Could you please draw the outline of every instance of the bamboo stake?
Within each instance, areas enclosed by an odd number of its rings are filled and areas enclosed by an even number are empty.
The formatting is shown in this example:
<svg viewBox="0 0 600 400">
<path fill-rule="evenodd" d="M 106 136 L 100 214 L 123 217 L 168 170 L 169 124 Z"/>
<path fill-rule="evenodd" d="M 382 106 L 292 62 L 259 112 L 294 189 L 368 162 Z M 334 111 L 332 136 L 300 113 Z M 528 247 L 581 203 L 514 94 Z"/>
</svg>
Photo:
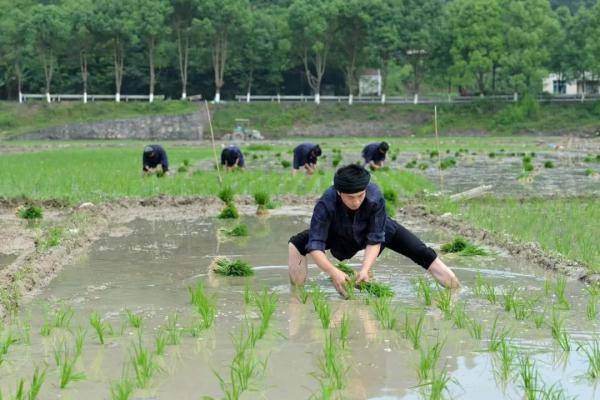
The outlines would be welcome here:
<svg viewBox="0 0 600 400">
<path fill-rule="evenodd" d="M 223 183 L 220 171 L 220 168 L 217 156 L 215 143 L 214 139 L 214 135 L 211 118 L 208 102 L 205 99 L 204 101 L 210 129 L 211 136 L 211 140 L 213 152 L 215 164 L 216 165 L 219 184 L 222 185 Z"/>
<path fill-rule="evenodd" d="M 444 183 L 443 174 L 441 166 L 441 156 L 439 139 L 438 128 L 437 107 L 438 106 L 434 106 L 434 125 L 435 129 L 436 143 L 438 155 L 438 165 L 440 178 L 440 182 L 441 192 L 444 192 Z"/>
</svg>

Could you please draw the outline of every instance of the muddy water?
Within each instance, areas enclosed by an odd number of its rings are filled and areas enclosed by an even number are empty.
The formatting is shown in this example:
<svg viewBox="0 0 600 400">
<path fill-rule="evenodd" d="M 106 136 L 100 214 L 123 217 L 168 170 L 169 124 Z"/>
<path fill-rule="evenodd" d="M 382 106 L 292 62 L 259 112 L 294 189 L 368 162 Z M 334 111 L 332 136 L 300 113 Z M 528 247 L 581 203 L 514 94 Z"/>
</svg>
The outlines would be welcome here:
<svg viewBox="0 0 600 400">
<path fill-rule="evenodd" d="M 41 399 L 110 399 L 110 383 L 122 375 L 137 334 L 132 328 L 120 329 L 125 308 L 144 315 L 143 343 L 153 348 L 153 335 L 169 316 L 178 313 L 180 326 L 187 327 L 193 318 L 187 288 L 200 280 L 216 298 L 219 310 L 215 326 L 196 339 L 184 332 L 181 344 L 167 347 L 165 355 L 158 358 L 161 368 L 148 389 L 136 390 L 134 397 L 144 399 L 197 399 L 203 396 L 221 397 L 222 393 L 215 371 L 225 376 L 233 354 L 231 335 L 239 330 L 242 317 L 257 318 L 253 307 L 243 305 L 243 293 L 246 282 L 258 290 L 264 287 L 279 293 L 279 301 L 270 332 L 257 344 L 257 353 L 268 360 L 265 374 L 251 385 L 254 391 L 245 393 L 242 398 L 305 399 L 318 391 L 318 383 L 313 374 L 318 371 L 318 360 L 323 347 L 324 333 L 311 304 L 300 304 L 290 291 L 285 263 L 288 236 L 307 227 L 308 216 L 274 216 L 264 219 L 246 218 L 252 237 L 226 241 L 219 240 L 217 230 L 227 223 L 208 219 L 191 219 L 187 221 L 155 221 L 135 220 L 122 230 L 130 233 L 120 237 L 106 237 L 97 242 L 86 258 L 68 267 L 20 316 L 21 321 L 31 320 L 31 343 L 12 346 L 6 360 L 0 367 L 0 389 L 14 393 L 17 380 L 23 376 L 29 381 L 33 366 L 49 365 Z M 535 360 L 542 381 L 549 386 L 559 381 L 569 396 L 590 399 L 599 394 L 594 386 L 582 376 L 588 367 L 583 354 L 574 350 L 563 356 L 554 344 L 547 326 L 537 330 L 532 321 L 521 322 L 504 312 L 501 305 L 492 305 L 473 294 L 475 277 L 478 272 L 501 292 L 511 285 L 518 285 L 528 297 L 542 295 L 546 276 L 537 268 L 517 262 L 495 248 L 493 256 L 471 258 L 452 256 L 445 257 L 465 285 L 457 300 L 466 302 L 468 314 L 483 323 L 483 341 L 471 339 L 467 331 L 454 328 L 434 306 L 426 308 L 427 315 L 422 339 L 424 344 L 432 344 L 438 339 L 445 342 L 440 363 L 453 377 L 448 393 L 454 398 L 479 399 L 523 398 L 518 375 L 503 384 L 496 380 L 493 366 L 495 358 L 485 351 L 492 323 L 498 314 L 498 325 L 512 329 L 512 342 Z M 381 330 L 369 307 L 359 300 L 343 301 L 334 292 L 327 278 L 312 266 L 308 278 L 325 290 L 333 310 L 333 327 L 344 312 L 351 320 L 350 349 L 345 356 L 348 366 L 347 387 L 341 397 L 347 399 L 415 399 L 423 396 L 416 374 L 419 353 L 398 333 Z M 66 304 L 76 311 L 71 326 L 87 326 L 88 334 L 77 370 L 85 372 L 86 378 L 62 390 L 58 388 L 58 376 L 53 358 L 53 349 L 67 333 L 57 328 L 48 338 L 39 335 L 46 307 Z M 376 267 L 375 278 L 394 286 L 395 301 L 403 311 L 422 306 L 410 280 L 423 274 L 422 270 L 403 257 L 386 250 Z M 598 322 L 587 321 L 584 314 L 587 299 L 579 282 L 569 282 L 567 289 L 573 310 L 565 313 L 569 335 L 578 341 L 588 340 L 599 328 Z M 256 275 L 251 278 L 223 278 L 207 274 L 207 267 L 213 255 L 241 256 L 256 266 Z M 87 320 L 92 311 L 100 312 L 115 328 L 115 333 L 101 346 L 89 327 Z M 438 232 L 404 221 L 429 244 L 436 246 L 450 239 Z M 360 259 L 354 259 L 351 264 L 359 265 Z"/>
<path fill-rule="evenodd" d="M 0 253 L 0 270 L 1 270 L 12 263 L 17 257 L 17 255 L 13 254 L 6 254 Z"/>
</svg>

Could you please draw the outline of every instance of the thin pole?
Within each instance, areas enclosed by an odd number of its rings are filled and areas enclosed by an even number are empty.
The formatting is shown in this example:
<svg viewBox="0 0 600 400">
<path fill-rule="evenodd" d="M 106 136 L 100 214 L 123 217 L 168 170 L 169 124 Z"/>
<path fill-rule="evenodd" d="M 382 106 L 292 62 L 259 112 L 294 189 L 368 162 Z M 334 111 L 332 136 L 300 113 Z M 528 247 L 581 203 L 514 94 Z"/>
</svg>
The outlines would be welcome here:
<svg viewBox="0 0 600 400">
<path fill-rule="evenodd" d="M 439 169 L 440 183 L 441 191 L 444 192 L 444 183 L 443 174 L 441 166 L 442 165 L 441 160 L 440 145 L 439 141 L 438 126 L 437 110 L 437 106 L 434 106 L 434 125 L 435 129 L 436 143 L 438 155 L 438 165 Z"/>
<path fill-rule="evenodd" d="M 204 101 L 210 129 L 211 136 L 211 140 L 213 152 L 215 164 L 216 166 L 219 183 L 221 186 L 223 182 L 220 171 L 220 169 L 217 156 L 215 143 L 214 139 L 214 135 L 211 118 L 208 102 L 205 99 Z"/>
</svg>

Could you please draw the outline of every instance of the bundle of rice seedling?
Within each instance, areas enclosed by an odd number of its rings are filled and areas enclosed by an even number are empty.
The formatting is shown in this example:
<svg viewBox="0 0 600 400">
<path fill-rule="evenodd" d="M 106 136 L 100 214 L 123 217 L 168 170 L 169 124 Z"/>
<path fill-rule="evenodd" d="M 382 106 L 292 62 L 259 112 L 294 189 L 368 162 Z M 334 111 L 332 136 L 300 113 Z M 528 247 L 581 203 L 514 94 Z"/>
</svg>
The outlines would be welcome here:
<svg viewBox="0 0 600 400">
<path fill-rule="evenodd" d="M 340 270 L 349 276 L 351 280 L 352 286 L 356 288 L 361 292 L 366 293 L 375 297 L 393 297 L 394 293 L 390 286 L 385 284 L 373 281 L 356 283 L 355 281 L 355 271 L 349 266 L 345 262 L 340 262 L 335 266 Z"/>
<path fill-rule="evenodd" d="M 445 253 L 457 253 L 464 256 L 487 255 L 487 253 L 484 249 L 469 242 L 465 239 L 461 237 L 456 237 L 453 241 L 445 244 L 441 246 L 441 251 Z"/>
<path fill-rule="evenodd" d="M 232 236 L 239 237 L 247 236 L 249 235 L 248 226 L 244 224 L 240 224 L 229 230 L 225 229 L 223 229 L 224 233 L 228 236 Z"/>
<path fill-rule="evenodd" d="M 254 274 L 252 267 L 250 264 L 242 260 L 231 260 L 225 257 L 216 257 L 213 261 L 209 267 L 211 271 L 215 272 L 215 273 L 227 276 L 250 276 Z"/>
</svg>

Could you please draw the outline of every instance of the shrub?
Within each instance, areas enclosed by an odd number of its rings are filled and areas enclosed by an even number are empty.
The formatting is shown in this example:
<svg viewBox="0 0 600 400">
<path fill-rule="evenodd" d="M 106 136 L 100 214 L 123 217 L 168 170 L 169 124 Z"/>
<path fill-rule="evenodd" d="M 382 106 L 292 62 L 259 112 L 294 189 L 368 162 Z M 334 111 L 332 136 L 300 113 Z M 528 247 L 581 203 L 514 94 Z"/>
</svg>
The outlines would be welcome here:
<svg viewBox="0 0 600 400">
<path fill-rule="evenodd" d="M 33 220 L 42 219 L 43 215 L 43 212 L 41 207 L 33 205 L 30 205 L 19 208 L 18 213 L 17 213 L 20 218 L 29 220 Z"/>
</svg>

